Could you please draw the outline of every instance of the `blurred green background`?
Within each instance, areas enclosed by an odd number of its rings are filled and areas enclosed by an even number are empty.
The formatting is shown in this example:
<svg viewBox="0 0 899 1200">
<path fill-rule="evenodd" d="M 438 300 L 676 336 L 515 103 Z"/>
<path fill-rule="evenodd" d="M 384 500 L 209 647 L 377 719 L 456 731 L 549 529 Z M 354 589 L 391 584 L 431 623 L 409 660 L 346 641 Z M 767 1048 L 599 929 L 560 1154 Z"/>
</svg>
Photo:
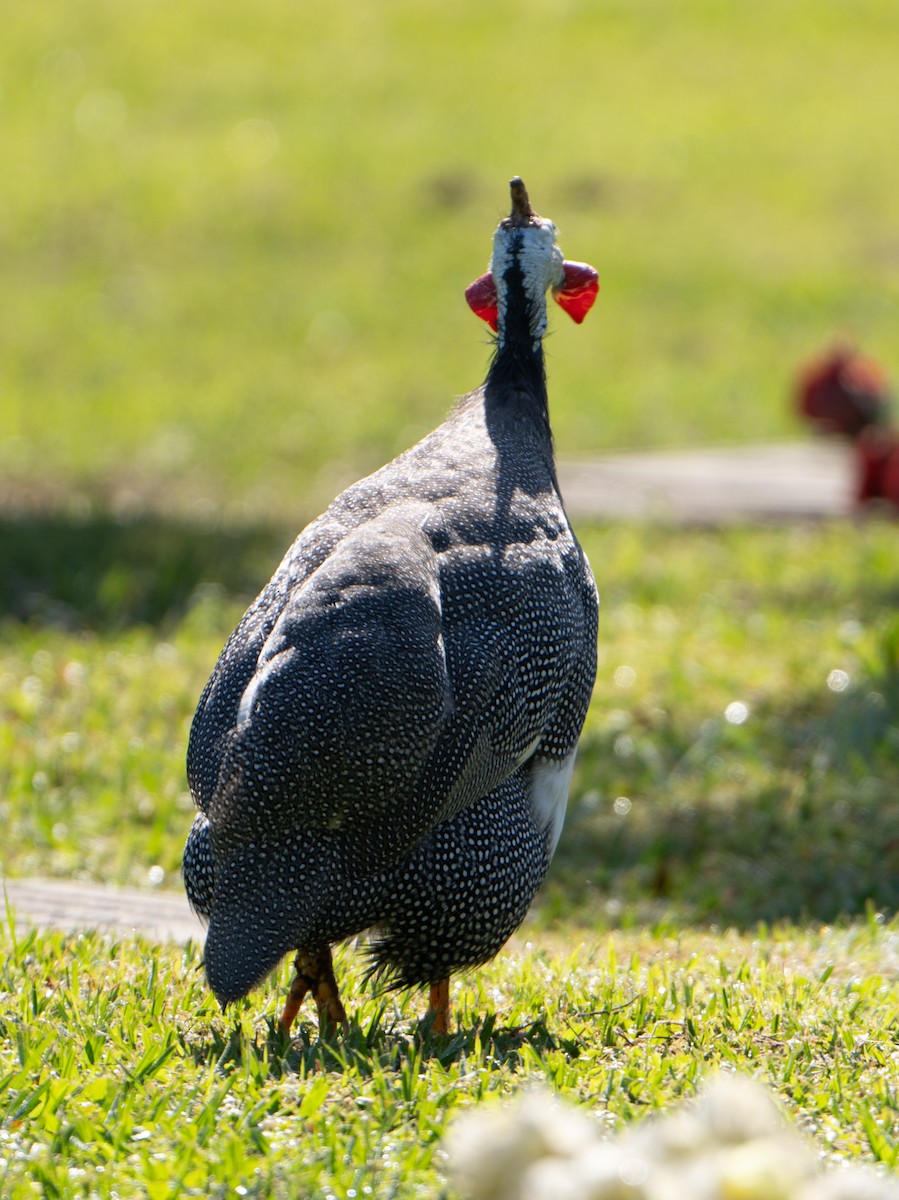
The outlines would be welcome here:
<svg viewBox="0 0 899 1200">
<path fill-rule="evenodd" d="M 793 372 L 835 332 L 847 332 L 899 376 L 899 4 L 894 0 L 455 0 L 28 0 L 3 6 L 0 40 L 0 873 L 179 889 L 181 849 L 194 812 L 183 764 L 193 708 L 226 636 L 300 527 L 344 485 L 424 435 L 484 374 L 490 338 L 463 301 L 464 286 L 484 270 L 512 173 L 523 175 L 536 208 L 556 221 L 565 253 L 599 268 L 603 292 L 580 329 L 553 310 L 548 345 L 551 412 L 559 454 L 804 437 L 787 403 Z M 195 950 L 174 953 L 134 939 L 8 933 L 0 1021 L 3 1195 L 131 1196 L 353 1194 L 444 1196 L 434 1151 L 449 1111 L 537 1077 L 620 1123 L 670 1104 L 716 1062 L 760 1074 L 826 1154 L 899 1162 L 895 1083 L 897 930 L 881 913 L 899 909 L 899 566 L 895 521 L 847 521 L 711 529 L 578 521 L 602 594 L 598 674 L 559 848 L 518 950 L 455 987 L 460 1034 L 442 1051 L 408 1027 L 414 1004 L 366 996 L 346 953 L 337 962 L 355 1027 L 333 1059 L 306 1039 L 280 1050 L 264 1027 L 284 978 L 222 1017 L 207 994 Z M 586 941 L 580 957 L 543 952 Z"/>
<path fill-rule="evenodd" d="M 885 363 L 899 363 L 899 230 L 896 223 L 899 12 L 892 0 L 762 0 L 748 7 L 712 0 L 429 2 L 170 0 L 33 0 L 4 11 L 0 103 L 0 471 L 15 496 L 234 515 L 310 516 L 338 487 L 394 454 L 438 422 L 453 397 L 480 383 L 487 355 L 485 331 L 467 310 L 461 292 L 486 265 L 494 222 L 507 209 L 507 179 L 520 172 L 538 210 L 556 219 L 566 254 L 597 265 L 604 291 L 583 330 L 554 319 L 549 362 L 554 428 L 562 452 L 796 436 L 784 399 L 796 364 L 835 330 L 848 330 Z"/>
<path fill-rule="evenodd" d="M 554 311 L 548 348 L 552 415 L 559 454 L 801 436 L 787 402 L 793 372 L 837 330 L 851 332 L 895 373 L 899 364 L 898 8 L 894 0 L 761 0 L 750 7 L 709 0 L 580 3 L 575 0 L 344 3 L 212 0 L 37 0 L 5 10 L 0 57 L 0 803 L 5 871 L 179 887 L 178 864 L 192 812 L 183 759 L 194 704 L 226 635 L 300 527 L 342 486 L 423 435 L 484 374 L 490 339 L 464 303 L 463 288 L 485 268 L 512 173 L 524 176 L 536 207 L 557 222 L 566 255 L 596 264 L 603 284 L 597 307 L 580 329 Z M 599 672 L 565 832 L 541 904 L 549 917 L 611 924 L 648 919 L 751 921 L 813 915 L 821 920 L 899 901 L 899 589 L 894 525 L 851 524 L 717 531 L 579 524 L 602 594 Z"/>
</svg>

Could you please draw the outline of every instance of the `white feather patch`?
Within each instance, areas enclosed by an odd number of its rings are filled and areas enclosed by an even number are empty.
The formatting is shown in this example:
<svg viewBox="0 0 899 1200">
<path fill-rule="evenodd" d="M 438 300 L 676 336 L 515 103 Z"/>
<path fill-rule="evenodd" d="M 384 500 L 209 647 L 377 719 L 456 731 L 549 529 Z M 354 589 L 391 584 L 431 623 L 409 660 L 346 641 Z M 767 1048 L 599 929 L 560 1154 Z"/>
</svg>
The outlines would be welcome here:
<svg viewBox="0 0 899 1200">
<path fill-rule="evenodd" d="M 281 666 L 286 658 L 290 656 L 291 650 L 286 650 L 274 655 L 266 661 L 262 661 L 257 667 L 256 673 L 250 681 L 241 697 L 237 714 L 237 725 L 239 726 L 251 719 L 255 707 L 257 694 L 266 677 Z"/>
<path fill-rule="evenodd" d="M 536 824 L 548 834 L 550 857 L 554 853 L 563 827 L 569 791 L 577 750 L 572 750 L 567 757 L 559 761 L 541 760 L 534 762 L 531 771 L 530 803 Z"/>
<path fill-rule="evenodd" d="M 535 315 L 531 330 L 536 345 L 546 333 L 546 293 L 550 287 L 558 287 L 564 280 L 563 253 L 556 243 L 556 228 L 553 222 L 542 218 L 539 224 L 522 227 L 508 228 L 501 225 L 496 230 L 490 267 L 497 293 L 498 327 L 501 341 L 508 299 L 505 276 L 511 264 L 516 246 L 526 289 Z"/>
</svg>

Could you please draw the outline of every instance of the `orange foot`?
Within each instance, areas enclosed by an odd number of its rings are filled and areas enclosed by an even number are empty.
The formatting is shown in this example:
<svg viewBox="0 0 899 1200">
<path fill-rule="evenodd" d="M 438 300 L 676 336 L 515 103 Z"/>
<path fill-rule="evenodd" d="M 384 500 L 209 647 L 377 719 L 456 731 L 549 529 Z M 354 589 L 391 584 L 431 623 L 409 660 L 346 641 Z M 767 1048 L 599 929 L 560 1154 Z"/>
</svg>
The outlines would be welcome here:
<svg viewBox="0 0 899 1200">
<path fill-rule="evenodd" d="M 296 974 L 278 1022 L 279 1027 L 283 1032 L 288 1033 L 307 993 L 311 993 L 318 1009 L 320 1033 L 324 1037 L 337 1025 L 346 1030 L 348 1026 L 347 1016 L 339 996 L 339 991 L 334 972 L 330 948 L 326 946 L 316 952 L 298 951 L 294 963 Z"/>
<path fill-rule="evenodd" d="M 433 1015 L 432 1032 L 436 1034 L 449 1034 L 450 1028 L 449 975 L 430 987 L 428 1012 Z"/>
</svg>

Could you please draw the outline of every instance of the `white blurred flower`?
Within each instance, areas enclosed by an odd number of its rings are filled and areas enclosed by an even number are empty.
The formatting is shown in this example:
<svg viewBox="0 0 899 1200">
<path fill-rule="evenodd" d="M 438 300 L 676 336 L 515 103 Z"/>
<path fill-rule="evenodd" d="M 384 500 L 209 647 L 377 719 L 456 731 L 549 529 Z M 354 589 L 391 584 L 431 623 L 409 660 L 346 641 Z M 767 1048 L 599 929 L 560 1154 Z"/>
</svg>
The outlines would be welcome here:
<svg viewBox="0 0 899 1200">
<path fill-rule="evenodd" d="M 722 1200 L 792 1200 L 803 1181 L 814 1175 L 818 1167 L 817 1161 L 797 1137 L 781 1134 L 751 1140 L 731 1147 L 721 1154 L 718 1168 Z"/>
<path fill-rule="evenodd" d="M 526 1128 L 530 1139 L 541 1148 L 542 1153 L 564 1157 L 572 1157 L 586 1149 L 596 1140 L 598 1133 L 595 1123 L 581 1112 L 541 1089 L 530 1089 L 524 1093 L 518 1109 L 518 1121 Z"/>
<path fill-rule="evenodd" d="M 882 1177 L 867 1169 L 851 1167 L 837 1168 L 808 1183 L 796 1193 L 795 1200 L 899 1200 L 899 1182 L 893 1177 Z"/>
<path fill-rule="evenodd" d="M 647 1122 L 637 1130 L 633 1136 L 647 1139 L 655 1148 L 655 1152 L 661 1159 L 674 1160 L 699 1155 L 711 1145 L 711 1134 L 706 1124 L 700 1120 L 692 1109 L 681 1108 L 665 1118 Z"/>
<path fill-rule="evenodd" d="M 449 1127 L 445 1139 L 445 1149 L 449 1163 L 449 1174 L 459 1191 L 470 1200 L 514 1200 L 521 1195 L 520 1182 L 523 1171 L 539 1159 L 540 1153 L 535 1146 L 528 1146 L 526 1135 L 511 1112 L 478 1110 L 456 1118 Z"/>
<path fill-rule="evenodd" d="M 622 1180 L 621 1170 L 623 1156 L 618 1142 L 597 1141 L 572 1163 L 572 1171 L 588 1200 L 632 1200 L 645 1194 Z"/>
<path fill-rule="evenodd" d="M 514 1107 L 469 1111 L 455 1120 L 447 1131 L 446 1146 L 452 1178 L 461 1192 L 472 1200 L 515 1200 L 527 1194 L 522 1189 L 522 1177 L 532 1164 L 547 1158 L 568 1159 L 585 1150 L 596 1141 L 597 1131 L 593 1123 L 579 1112 L 544 1091 L 531 1090 L 523 1093 Z"/>
<path fill-rule="evenodd" d="M 767 1091 L 748 1076 L 723 1072 L 710 1078 L 694 1106 L 695 1117 L 707 1128 L 712 1139 L 721 1144 L 737 1144 L 782 1132 L 784 1126 L 779 1113 Z"/>
<path fill-rule="evenodd" d="M 649 1120 L 609 1140 L 582 1114 L 543 1092 L 526 1092 L 512 1107 L 473 1111 L 456 1120 L 447 1135 L 447 1152 L 454 1184 L 468 1200 L 899 1200 L 899 1182 L 860 1168 L 843 1168 L 827 1171 L 799 1133 L 785 1124 L 767 1090 L 743 1075 L 724 1073 L 714 1077 L 695 1101 L 664 1117 Z"/>
<path fill-rule="evenodd" d="M 592 1200 L 592 1194 L 587 1192 L 572 1169 L 572 1160 L 553 1157 L 541 1159 L 530 1165 L 522 1175 L 520 1183 L 520 1195 L 528 1197 L 528 1200 Z"/>
</svg>

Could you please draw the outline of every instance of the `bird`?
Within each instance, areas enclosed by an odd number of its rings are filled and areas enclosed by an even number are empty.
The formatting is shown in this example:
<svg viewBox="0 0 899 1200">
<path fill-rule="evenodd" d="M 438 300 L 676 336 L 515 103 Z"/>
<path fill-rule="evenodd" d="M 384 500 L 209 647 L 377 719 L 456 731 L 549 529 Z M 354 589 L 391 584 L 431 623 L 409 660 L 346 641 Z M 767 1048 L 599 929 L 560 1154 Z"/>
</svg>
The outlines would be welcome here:
<svg viewBox="0 0 899 1200">
<path fill-rule="evenodd" d="M 854 500 L 859 509 L 873 504 L 894 513 L 899 511 L 899 435 L 892 418 L 892 394 L 885 370 L 875 360 L 862 354 L 847 340 L 837 338 L 828 349 L 803 367 L 793 385 L 796 410 L 816 431 L 826 436 L 843 438 L 851 444 L 855 471 Z"/>
<path fill-rule="evenodd" d="M 510 182 L 511 212 L 495 229 L 490 268 L 466 289 L 467 304 L 494 330 L 492 355 L 484 384 L 457 401 L 444 422 L 410 449 L 341 493 L 298 537 L 226 643 L 199 700 L 188 739 L 187 774 L 197 810 L 181 863 L 188 900 L 207 924 L 204 963 L 207 982 L 223 1008 L 250 993 L 293 951 L 295 975 L 277 1025 L 288 1034 L 307 995 L 317 1008 L 322 1035 L 348 1023 L 333 965 L 332 947 L 365 933 L 369 976 L 389 989 L 427 988 L 430 1026 L 437 1035 L 451 1029 L 449 977 L 492 960 L 523 920 L 550 864 L 561 831 L 577 747 L 596 676 L 598 596 L 590 565 L 569 524 L 559 491 L 548 410 L 544 349 L 548 292 L 579 325 L 599 293 L 595 268 L 563 259 L 553 222 L 536 214 L 519 176 Z"/>
<path fill-rule="evenodd" d="M 868 427 L 885 425 L 889 419 L 891 398 L 885 372 L 872 358 L 862 355 L 850 341 L 839 337 L 824 352 L 804 365 L 798 374 L 794 389 L 796 407 L 801 417 L 823 433 L 843 436 L 852 440 Z"/>
</svg>

